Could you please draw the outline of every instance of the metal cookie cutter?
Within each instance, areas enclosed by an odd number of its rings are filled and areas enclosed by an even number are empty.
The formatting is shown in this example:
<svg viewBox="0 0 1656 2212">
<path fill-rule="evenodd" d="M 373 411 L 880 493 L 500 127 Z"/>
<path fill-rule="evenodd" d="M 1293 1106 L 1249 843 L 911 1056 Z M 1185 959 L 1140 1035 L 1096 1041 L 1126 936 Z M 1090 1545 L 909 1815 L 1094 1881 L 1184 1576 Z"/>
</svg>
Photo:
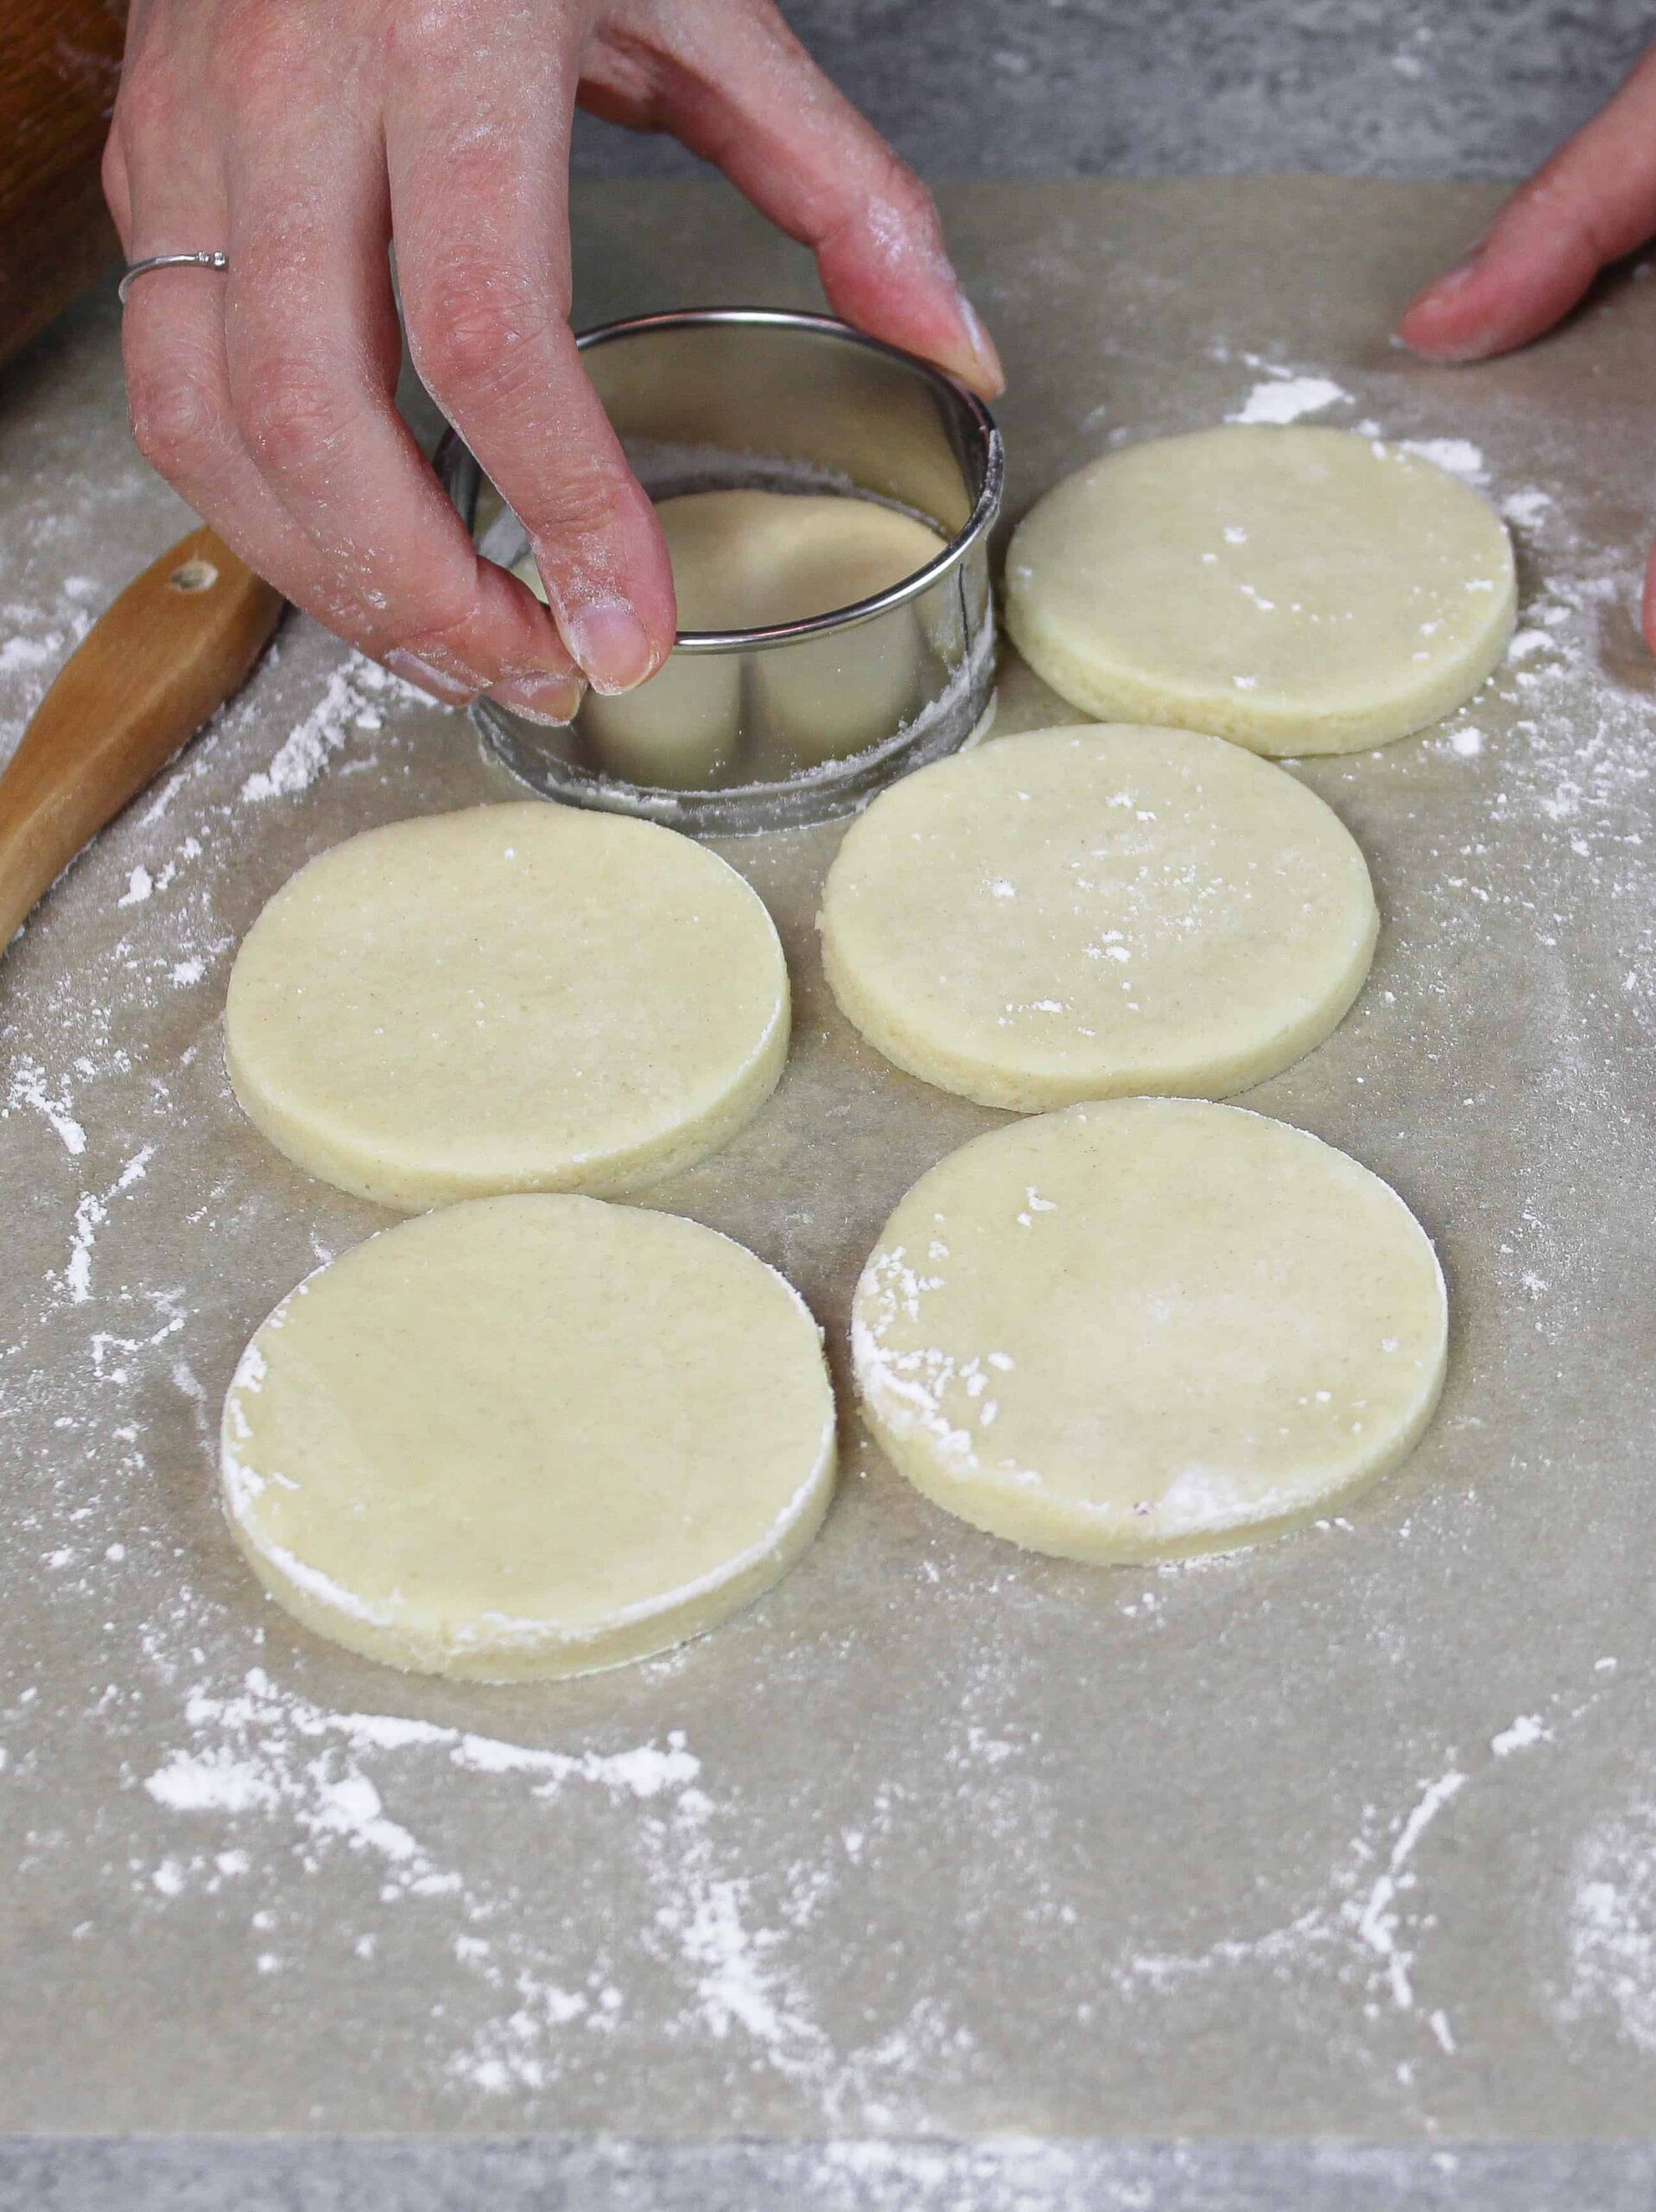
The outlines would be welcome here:
<svg viewBox="0 0 1656 2212">
<path fill-rule="evenodd" d="M 535 791 L 562 801 L 642 815 L 691 832 L 726 836 L 802 825 L 849 813 L 896 778 L 961 747 L 986 720 L 993 695 L 995 632 L 987 543 L 1005 479 L 1002 440 L 986 407 L 939 371 L 826 316 L 777 310 L 721 308 L 664 314 L 608 323 L 579 337 L 586 366 L 644 486 L 654 498 L 732 486 L 870 497 L 927 521 L 947 543 L 929 564 L 876 596 L 804 620 L 759 629 L 679 632 L 673 654 L 650 683 L 617 699 L 589 696 L 568 728 L 547 729 L 482 698 L 471 708 L 487 748 Z M 511 569 L 529 553 L 525 531 L 451 429 L 435 456 L 443 484 L 485 556 Z"/>
</svg>

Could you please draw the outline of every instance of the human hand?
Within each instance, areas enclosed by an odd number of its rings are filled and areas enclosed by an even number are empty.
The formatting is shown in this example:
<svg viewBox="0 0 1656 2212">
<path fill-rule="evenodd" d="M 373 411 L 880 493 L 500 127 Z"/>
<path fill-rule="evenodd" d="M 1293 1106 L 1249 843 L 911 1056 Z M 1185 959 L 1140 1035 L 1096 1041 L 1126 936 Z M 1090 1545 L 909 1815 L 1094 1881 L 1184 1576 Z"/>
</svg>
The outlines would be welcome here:
<svg viewBox="0 0 1656 2212">
<path fill-rule="evenodd" d="M 340 635 L 440 697 L 457 704 L 481 691 L 535 719 L 567 721 L 587 679 L 606 693 L 631 688 L 665 658 L 676 627 L 671 573 L 659 525 L 582 369 L 571 332 L 567 166 L 574 103 L 640 129 L 666 129 L 714 163 L 784 232 L 811 245 L 834 310 L 872 334 L 934 359 L 990 396 L 1001 381 L 994 347 L 957 286 L 930 195 L 794 41 L 770 0 L 132 0 L 125 67 L 105 161 L 105 187 L 129 258 L 223 246 L 227 273 L 157 270 L 133 285 L 122 334 L 135 437 L 147 457 L 254 567 Z M 480 557 L 393 405 L 400 346 L 387 249 L 393 242 L 409 346 L 419 374 L 526 525 L 551 606 Z"/>
<path fill-rule="evenodd" d="M 1656 235 L 1656 52 L 1652 48 L 1606 107 L 1507 203 L 1462 263 L 1421 291 L 1403 317 L 1399 334 L 1413 350 L 1447 362 L 1478 360 L 1521 346 L 1552 327 L 1580 301 L 1601 270 Z M 1656 649 L 1656 561 L 1654 555 L 1646 574 L 1642 626 L 1648 642 Z"/>
</svg>

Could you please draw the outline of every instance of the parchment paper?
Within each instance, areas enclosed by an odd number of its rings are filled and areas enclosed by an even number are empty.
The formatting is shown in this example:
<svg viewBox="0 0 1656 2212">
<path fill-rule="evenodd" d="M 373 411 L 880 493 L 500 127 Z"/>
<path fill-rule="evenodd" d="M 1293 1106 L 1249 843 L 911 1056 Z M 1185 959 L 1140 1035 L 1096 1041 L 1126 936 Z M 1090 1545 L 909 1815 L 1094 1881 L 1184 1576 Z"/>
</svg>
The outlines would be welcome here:
<svg viewBox="0 0 1656 2212">
<path fill-rule="evenodd" d="M 1393 1181 L 1440 1243 L 1454 1299 L 1453 1368 L 1441 1414 L 1410 1467 L 1335 1522 L 1245 1554 L 1163 1571 L 1096 1571 L 1018 1554 L 922 1503 L 847 1422 L 841 1493 L 806 1562 L 752 1612 L 662 1662 L 544 1689 L 448 1688 L 376 1669 L 306 1637 L 260 1597 L 216 1514 L 212 1427 L 240 1344 L 296 1277 L 388 1218 L 303 1179 L 241 1122 L 222 1077 L 218 1018 L 232 948 L 263 901 L 301 861 L 371 823 L 511 794 L 461 719 L 422 704 L 295 620 L 240 701 L 60 884 L 0 969 L 0 2129 L 565 2131 L 617 2137 L 1357 2135 L 1383 2139 L 1648 2133 L 1656 2080 L 1656 1776 L 1653 1505 L 1653 671 L 1635 628 L 1643 542 L 1656 517 L 1647 432 L 1656 295 L 1635 278 L 1523 358 L 1470 373 L 1424 367 L 1386 337 L 1412 287 L 1475 229 L 1488 195 L 1462 188 L 1228 182 L 968 187 L 944 195 L 968 280 L 1009 354 L 1010 513 L 1109 441 L 1199 426 L 1252 407 L 1424 440 L 1507 505 L 1526 593 L 1516 657 L 1462 715 L 1380 753 L 1305 768 L 1370 856 L 1385 920 L 1372 982 L 1333 1040 L 1247 1102 L 1319 1133 Z M 725 1154 L 652 1195 L 745 1241 L 792 1276 L 824 1322 L 842 1382 L 847 1296 L 887 1209 L 919 1172 L 995 1118 L 898 1076 L 846 1028 L 821 985 L 812 911 L 834 830 L 726 847 L 777 913 L 796 986 L 796 1048 L 776 1102 Z M 100 309 L 10 383 L 0 404 L 4 512 L 30 544 L 5 662 L 21 710 L 103 598 L 184 524 L 124 444 L 113 314 Z M 593 188 L 578 211 L 582 319 L 669 304 L 814 299 L 801 259 L 720 194 L 667 185 Z M 999 728 L 1073 718 L 1012 665 Z"/>
</svg>

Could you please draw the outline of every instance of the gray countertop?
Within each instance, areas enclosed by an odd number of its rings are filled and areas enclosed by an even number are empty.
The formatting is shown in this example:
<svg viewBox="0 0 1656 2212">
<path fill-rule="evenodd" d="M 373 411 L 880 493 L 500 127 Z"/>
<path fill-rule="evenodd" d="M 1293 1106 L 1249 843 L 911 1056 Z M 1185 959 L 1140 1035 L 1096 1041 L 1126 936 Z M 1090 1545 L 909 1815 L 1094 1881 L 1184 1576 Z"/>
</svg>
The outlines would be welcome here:
<svg viewBox="0 0 1656 2212">
<path fill-rule="evenodd" d="M 1656 31 L 1656 11 L 1644 0 L 784 0 L 784 12 L 808 48 L 913 165 L 928 177 L 1204 175 L 1301 170 L 1404 178 L 1497 179 L 1525 174 L 1603 102 Z M 577 127 L 576 173 L 592 176 L 692 174 L 697 165 L 667 139 L 641 137 L 582 118 Z"/>
</svg>

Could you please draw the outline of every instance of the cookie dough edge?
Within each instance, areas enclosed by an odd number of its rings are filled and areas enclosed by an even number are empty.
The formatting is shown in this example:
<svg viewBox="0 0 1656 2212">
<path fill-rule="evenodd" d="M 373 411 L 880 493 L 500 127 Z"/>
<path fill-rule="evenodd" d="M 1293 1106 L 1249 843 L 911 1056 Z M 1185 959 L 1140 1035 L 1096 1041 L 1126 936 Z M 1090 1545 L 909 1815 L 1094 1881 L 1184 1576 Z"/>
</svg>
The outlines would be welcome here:
<svg viewBox="0 0 1656 2212">
<path fill-rule="evenodd" d="M 1447 1284 L 1437 1243 L 1399 1192 L 1365 1164 L 1293 1123 L 1279 1125 L 1329 1152 L 1380 1186 L 1403 1216 L 1431 1260 L 1435 1295 L 1437 1353 L 1432 1375 L 1412 1418 L 1399 1434 L 1336 1488 L 1320 1491 L 1305 1503 L 1169 1537 L 1156 1538 L 1136 1516 L 1069 1511 L 1016 1487 L 974 1474 L 962 1478 L 944 1473 L 915 1436 L 916 1424 L 898 1392 L 880 1392 L 883 1363 L 864 1316 L 865 1293 L 876 1263 L 887 1247 L 891 1223 L 932 1176 L 977 1145 L 991 1143 L 1023 1124 L 1010 1124 L 968 1141 L 922 1175 L 893 1206 L 860 1275 L 853 1295 L 850 1333 L 853 1373 L 858 1405 L 870 1432 L 898 1473 L 931 1503 L 980 1532 L 1042 1554 L 1096 1565 L 1140 1565 L 1242 1549 L 1323 1518 L 1393 1474 L 1413 1454 L 1436 1416 L 1449 1376 L 1450 1319 Z M 1254 1109 L 1229 1107 L 1231 1112 L 1254 1114 Z"/>
<path fill-rule="evenodd" d="M 1381 709 L 1316 713 L 1220 694 L 1170 703 L 1158 688 L 1126 670 L 1102 671 L 1059 635 L 1061 626 L 1043 620 L 1033 603 L 1034 593 L 1014 575 L 1021 522 L 1006 550 L 1003 598 L 1006 626 L 1015 648 L 1037 677 L 1066 701 L 1101 721 L 1192 728 L 1221 737 L 1269 759 L 1312 758 L 1364 751 L 1421 733 L 1466 705 L 1501 663 L 1517 626 L 1517 576 L 1510 535 L 1501 527 L 1504 547 L 1503 588 L 1494 600 L 1488 631 L 1458 668 L 1443 671 Z"/>
<path fill-rule="evenodd" d="M 262 1544 L 242 1510 L 248 1472 L 238 1456 L 233 1426 L 242 1390 L 264 1371 L 260 1339 L 312 1281 L 334 1262 L 325 1262 L 285 1296 L 253 1332 L 240 1357 L 225 1398 L 219 1432 L 219 1503 L 233 1541 L 265 1592 L 305 1629 L 333 1645 L 401 1671 L 485 1684 L 567 1678 L 602 1671 L 659 1654 L 714 1629 L 782 1580 L 813 1542 L 833 1499 L 838 1474 L 838 1407 L 817 1322 L 793 1283 L 752 1253 L 748 1254 L 784 1287 L 815 1336 L 824 1404 L 822 1431 L 814 1466 L 765 1538 L 712 1576 L 628 1611 L 612 1625 L 592 1634 L 569 1635 L 551 1625 L 511 1624 L 496 1642 L 423 1637 L 384 1606 L 371 1606 L 278 1547 Z"/>
</svg>

